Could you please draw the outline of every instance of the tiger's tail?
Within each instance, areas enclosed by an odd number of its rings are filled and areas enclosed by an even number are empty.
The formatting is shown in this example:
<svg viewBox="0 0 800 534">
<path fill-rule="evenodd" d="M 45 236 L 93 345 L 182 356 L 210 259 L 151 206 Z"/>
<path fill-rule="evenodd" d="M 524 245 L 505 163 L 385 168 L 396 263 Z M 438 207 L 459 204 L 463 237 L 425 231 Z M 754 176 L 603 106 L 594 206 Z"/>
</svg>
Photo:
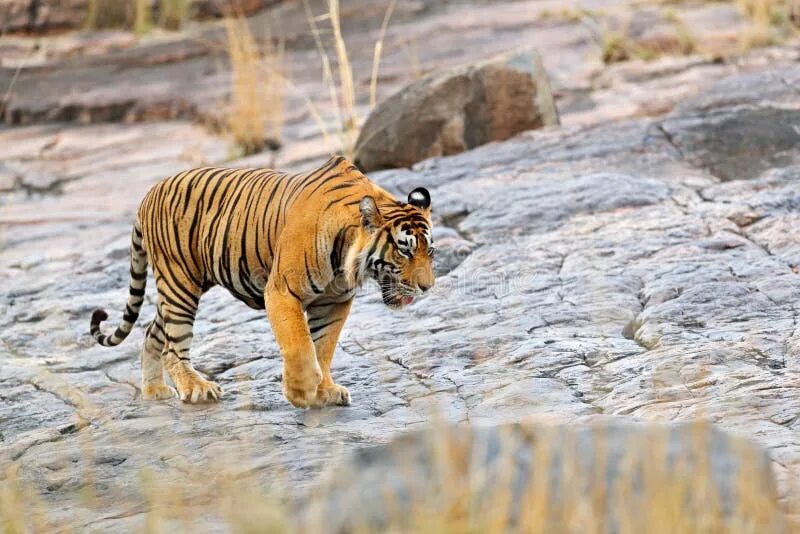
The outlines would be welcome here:
<svg viewBox="0 0 800 534">
<path fill-rule="evenodd" d="M 127 337 L 138 317 L 144 300 L 148 264 L 146 252 L 142 245 L 142 232 L 138 220 L 133 227 L 131 242 L 131 254 L 129 295 L 122 322 L 112 335 L 105 335 L 100 330 L 100 324 L 109 317 L 104 309 L 96 309 L 92 315 L 90 325 L 90 333 L 99 344 L 105 346 L 115 346 L 119 344 Z"/>
</svg>

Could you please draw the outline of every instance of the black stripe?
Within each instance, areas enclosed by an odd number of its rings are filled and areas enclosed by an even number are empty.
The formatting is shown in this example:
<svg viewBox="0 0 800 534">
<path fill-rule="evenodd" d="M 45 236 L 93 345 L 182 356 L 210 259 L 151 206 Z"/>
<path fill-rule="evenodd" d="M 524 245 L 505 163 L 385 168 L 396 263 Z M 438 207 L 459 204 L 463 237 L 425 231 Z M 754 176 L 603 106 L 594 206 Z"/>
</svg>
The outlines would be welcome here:
<svg viewBox="0 0 800 534">
<path fill-rule="evenodd" d="M 352 197 L 355 193 L 352 193 L 336 199 L 330 201 L 323 210 L 323 213 L 332 207 L 333 205 L 338 203 L 348 198 Z"/>
<path fill-rule="evenodd" d="M 306 275 L 310 284 L 312 291 L 316 294 L 322 293 L 322 289 L 318 288 L 314 282 L 312 275 L 309 268 L 308 262 L 307 253 L 304 252 L 304 258 L 306 273 Z"/>
<path fill-rule="evenodd" d="M 171 343 L 177 344 L 182 342 L 193 337 L 193 332 L 189 332 L 185 334 L 174 338 L 168 335 L 166 336 L 167 340 Z"/>
<path fill-rule="evenodd" d="M 310 327 L 310 332 L 312 335 L 318 332 L 323 329 L 324 329 L 333 324 L 340 321 L 342 319 L 335 319 L 333 320 L 328 322 L 314 327 Z"/>
<path fill-rule="evenodd" d="M 326 177 L 319 183 L 317 185 L 313 190 L 309 192 L 309 197 L 315 193 L 323 186 L 330 181 L 340 177 L 344 175 L 344 173 L 337 173 Z"/>
<path fill-rule="evenodd" d="M 297 300 L 302 303 L 303 299 L 290 288 L 286 277 L 284 274 L 283 278 L 285 287 L 293 297 Z"/>
</svg>

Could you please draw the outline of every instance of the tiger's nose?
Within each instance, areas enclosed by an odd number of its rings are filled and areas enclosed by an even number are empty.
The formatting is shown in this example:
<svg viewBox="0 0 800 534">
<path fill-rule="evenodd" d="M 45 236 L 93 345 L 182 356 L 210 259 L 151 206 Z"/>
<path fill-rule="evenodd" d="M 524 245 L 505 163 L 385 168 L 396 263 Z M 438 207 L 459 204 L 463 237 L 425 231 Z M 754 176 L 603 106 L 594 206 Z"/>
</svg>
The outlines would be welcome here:
<svg viewBox="0 0 800 534">
<path fill-rule="evenodd" d="M 431 287 L 431 285 L 427 284 L 418 284 L 418 287 L 423 293 L 428 291 Z"/>
</svg>

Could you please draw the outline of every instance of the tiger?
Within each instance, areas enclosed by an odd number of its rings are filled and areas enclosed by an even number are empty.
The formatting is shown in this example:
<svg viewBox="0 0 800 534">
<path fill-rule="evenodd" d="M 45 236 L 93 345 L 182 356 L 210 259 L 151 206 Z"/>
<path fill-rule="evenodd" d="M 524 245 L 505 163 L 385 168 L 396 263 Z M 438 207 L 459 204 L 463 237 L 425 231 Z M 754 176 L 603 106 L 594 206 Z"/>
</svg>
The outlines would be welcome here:
<svg viewBox="0 0 800 534">
<path fill-rule="evenodd" d="M 214 286 L 221 286 L 253 309 L 265 310 L 283 359 L 282 379 L 283 395 L 296 408 L 312 408 L 351 404 L 349 389 L 335 382 L 330 374 L 334 350 L 358 288 L 367 280 L 377 281 L 383 303 L 393 310 L 408 306 L 435 284 L 432 261 L 435 250 L 432 229 L 430 192 L 423 187 L 414 188 L 403 202 L 367 178 L 355 165 L 342 156 L 335 156 L 313 171 L 293 175 L 269 169 L 208 167 L 184 171 L 156 183 L 142 199 L 131 233 L 129 297 L 120 323 L 112 334 L 102 334 L 100 325 L 109 315 L 100 307 L 91 315 L 90 332 L 98 344 L 108 347 L 120 344 L 132 330 L 144 302 L 148 264 L 152 270 L 157 292 L 155 316 L 146 328 L 141 358 L 141 398 L 154 401 L 177 397 L 187 403 L 216 402 L 224 395 L 220 385 L 203 377 L 191 364 L 189 351 L 193 336 L 193 325 L 201 296 Z M 168 386 L 164 378 L 165 369 L 175 387 Z"/>
</svg>

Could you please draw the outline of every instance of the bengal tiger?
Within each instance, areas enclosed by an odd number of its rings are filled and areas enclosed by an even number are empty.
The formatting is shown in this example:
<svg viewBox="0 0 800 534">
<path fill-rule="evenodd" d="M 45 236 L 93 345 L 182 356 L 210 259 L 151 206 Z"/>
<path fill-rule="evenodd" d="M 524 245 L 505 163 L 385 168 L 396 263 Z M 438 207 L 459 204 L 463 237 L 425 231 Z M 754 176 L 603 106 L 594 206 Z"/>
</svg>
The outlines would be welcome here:
<svg viewBox="0 0 800 534">
<path fill-rule="evenodd" d="M 293 175 L 265 169 L 200 168 L 183 172 L 155 184 L 142 200 L 132 232 L 129 294 L 122 321 L 112 335 L 101 334 L 100 323 L 109 317 L 103 309 L 94 310 L 89 331 L 101 346 L 116 346 L 129 335 L 143 305 L 148 263 L 152 269 L 158 294 L 155 319 L 148 325 L 141 358 L 142 371 L 141 394 L 144 399 L 166 399 L 174 396 L 191 403 L 219 400 L 223 393 L 219 385 L 202 377 L 191 365 L 189 351 L 200 295 L 218 284 L 254 309 L 265 310 L 283 357 L 283 394 L 290 403 L 301 408 L 350 404 L 350 392 L 334 382 L 330 370 L 335 347 L 358 286 L 367 279 L 377 280 L 384 304 L 393 309 L 405 307 L 434 284 L 430 193 L 423 187 L 412 190 L 404 203 L 369 180 L 344 157 L 333 157 L 315 171 Z M 178 392 L 164 382 L 164 368 L 169 374 Z"/>
</svg>

